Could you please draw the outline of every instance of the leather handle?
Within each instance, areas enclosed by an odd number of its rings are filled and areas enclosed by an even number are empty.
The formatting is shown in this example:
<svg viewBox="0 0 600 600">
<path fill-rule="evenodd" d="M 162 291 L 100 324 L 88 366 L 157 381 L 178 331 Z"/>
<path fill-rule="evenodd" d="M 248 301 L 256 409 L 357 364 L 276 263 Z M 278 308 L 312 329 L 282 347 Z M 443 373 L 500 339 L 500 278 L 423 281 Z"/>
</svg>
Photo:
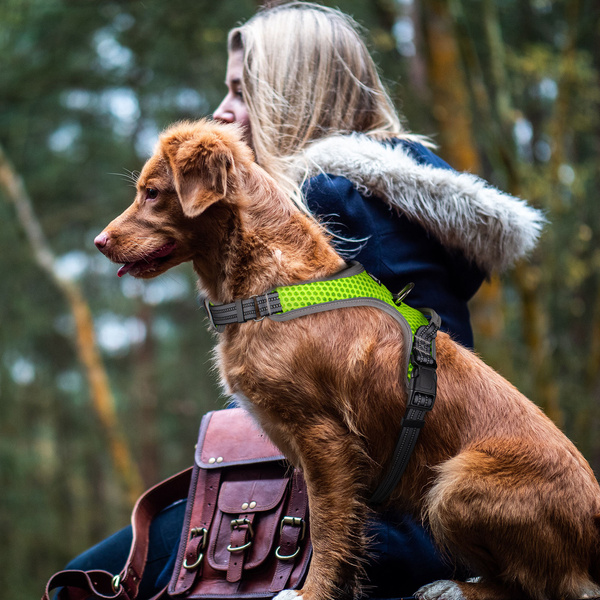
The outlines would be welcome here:
<svg viewBox="0 0 600 600">
<path fill-rule="evenodd" d="M 119 581 L 120 586 L 125 588 L 131 600 L 134 600 L 137 596 L 147 559 L 149 542 L 150 525 L 154 517 L 165 508 L 174 502 L 187 497 L 192 474 L 193 468 L 188 468 L 151 488 L 139 498 L 132 512 L 132 519 L 133 539 L 129 556 L 121 574 Z"/>
<path fill-rule="evenodd" d="M 59 587 L 74 588 L 69 593 L 69 600 L 85 600 L 90 594 L 102 600 L 136 600 L 143 573 L 146 565 L 148 553 L 150 525 L 155 516 L 169 505 L 187 496 L 192 474 L 193 468 L 188 468 L 151 488 L 138 499 L 132 513 L 133 538 L 129 556 L 120 575 L 115 576 L 105 571 L 81 571 L 67 570 L 56 573 L 48 582 L 42 600 L 50 600 L 50 592 Z"/>
<path fill-rule="evenodd" d="M 88 571 L 64 570 L 53 575 L 48 582 L 42 600 L 50 600 L 50 592 L 57 588 L 63 587 L 70 588 L 68 600 L 86 600 L 91 593 L 95 598 L 115 600 L 134 600 L 127 595 L 124 588 L 119 589 L 116 594 L 112 586 L 113 575 L 105 571 Z"/>
</svg>

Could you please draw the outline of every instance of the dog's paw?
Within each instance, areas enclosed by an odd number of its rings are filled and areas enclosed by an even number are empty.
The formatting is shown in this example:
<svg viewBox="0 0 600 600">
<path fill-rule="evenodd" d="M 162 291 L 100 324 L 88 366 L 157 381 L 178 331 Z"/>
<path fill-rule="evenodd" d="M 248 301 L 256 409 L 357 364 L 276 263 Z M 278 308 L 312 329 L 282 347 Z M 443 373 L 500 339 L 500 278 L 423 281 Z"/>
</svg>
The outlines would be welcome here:
<svg viewBox="0 0 600 600">
<path fill-rule="evenodd" d="M 299 595 L 298 596 L 298 592 L 294 590 L 283 590 L 276 595 L 272 600 L 302 600 L 303 596 Z"/>
<path fill-rule="evenodd" d="M 441 580 L 426 585 L 420 588 L 414 595 L 420 600 L 465 600 L 464 596 L 459 585 L 456 582 L 448 580 Z"/>
</svg>

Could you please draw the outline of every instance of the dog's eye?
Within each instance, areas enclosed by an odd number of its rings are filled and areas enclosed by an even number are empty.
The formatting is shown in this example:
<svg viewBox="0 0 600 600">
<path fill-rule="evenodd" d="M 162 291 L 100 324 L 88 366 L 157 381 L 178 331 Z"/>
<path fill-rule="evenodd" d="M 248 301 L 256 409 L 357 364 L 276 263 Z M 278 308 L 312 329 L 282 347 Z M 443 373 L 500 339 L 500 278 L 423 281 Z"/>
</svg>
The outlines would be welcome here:
<svg viewBox="0 0 600 600">
<path fill-rule="evenodd" d="M 146 191 L 147 195 L 147 199 L 153 200 L 157 198 L 159 193 L 158 189 L 152 188 L 147 188 Z"/>
</svg>

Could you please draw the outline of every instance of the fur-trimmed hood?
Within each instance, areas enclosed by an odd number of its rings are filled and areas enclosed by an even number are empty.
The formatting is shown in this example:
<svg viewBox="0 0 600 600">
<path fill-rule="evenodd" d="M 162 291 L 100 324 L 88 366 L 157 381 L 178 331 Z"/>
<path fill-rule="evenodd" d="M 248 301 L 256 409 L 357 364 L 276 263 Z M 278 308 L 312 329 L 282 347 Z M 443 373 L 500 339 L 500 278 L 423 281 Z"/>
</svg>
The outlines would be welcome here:
<svg viewBox="0 0 600 600">
<path fill-rule="evenodd" d="M 526 256 L 536 245 L 546 220 L 542 212 L 531 207 L 524 201 L 500 191 L 475 175 L 419 164 L 401 144 L 394 147 L 382 143 L 363 134 L 327 137 L 314 143 L 302 155 L 301 163 L 306 160 L 309 176 L 323 173 L 347 177 L 363 195 L 377 195 L 422 226 L 447 247 L 459 250 L 486 272 L 505 269 L 520 258 Z"/>
</svg>

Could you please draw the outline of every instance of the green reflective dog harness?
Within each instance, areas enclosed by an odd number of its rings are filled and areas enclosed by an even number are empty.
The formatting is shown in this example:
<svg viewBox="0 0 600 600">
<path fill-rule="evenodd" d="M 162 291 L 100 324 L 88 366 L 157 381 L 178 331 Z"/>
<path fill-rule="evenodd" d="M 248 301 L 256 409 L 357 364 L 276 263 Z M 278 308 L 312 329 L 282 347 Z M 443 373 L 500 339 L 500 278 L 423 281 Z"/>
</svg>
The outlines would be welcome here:
<svg viewBox="0 0 600 600">
<path fill-rule="evenodd" d="M 403 332 L 404 339 L 411 340 L 411 352 L 406 354 L 406 363 L 403 371 L 407 376 L 409 392 L 407 405 L 399 438 L 387 473 L 369 501 L 373 504 L 380 504 L 390 495 L 403 474 L 424 422 L 426 413 L 433 408 L 437 385 L 435 353 L 435 339 L 441 320 L 435 311 L 428 309 L 415 309 L 402 302 L 413 286 L 409 285 L 398 295 L 394 295 L 358 263 L 354 262 L 348 268 L 329 278 L 281 287 L 262 295 L 217 306 L 204 299 L 204 304 L 211 324 L 216 331 L 223 332 L 227 324 L 260 321 L 267 317 L 275 321 L 285 321 L 311 314 L 346 307 L 369 306 L 381 309 L 397 320 Z"/>
</svg>

